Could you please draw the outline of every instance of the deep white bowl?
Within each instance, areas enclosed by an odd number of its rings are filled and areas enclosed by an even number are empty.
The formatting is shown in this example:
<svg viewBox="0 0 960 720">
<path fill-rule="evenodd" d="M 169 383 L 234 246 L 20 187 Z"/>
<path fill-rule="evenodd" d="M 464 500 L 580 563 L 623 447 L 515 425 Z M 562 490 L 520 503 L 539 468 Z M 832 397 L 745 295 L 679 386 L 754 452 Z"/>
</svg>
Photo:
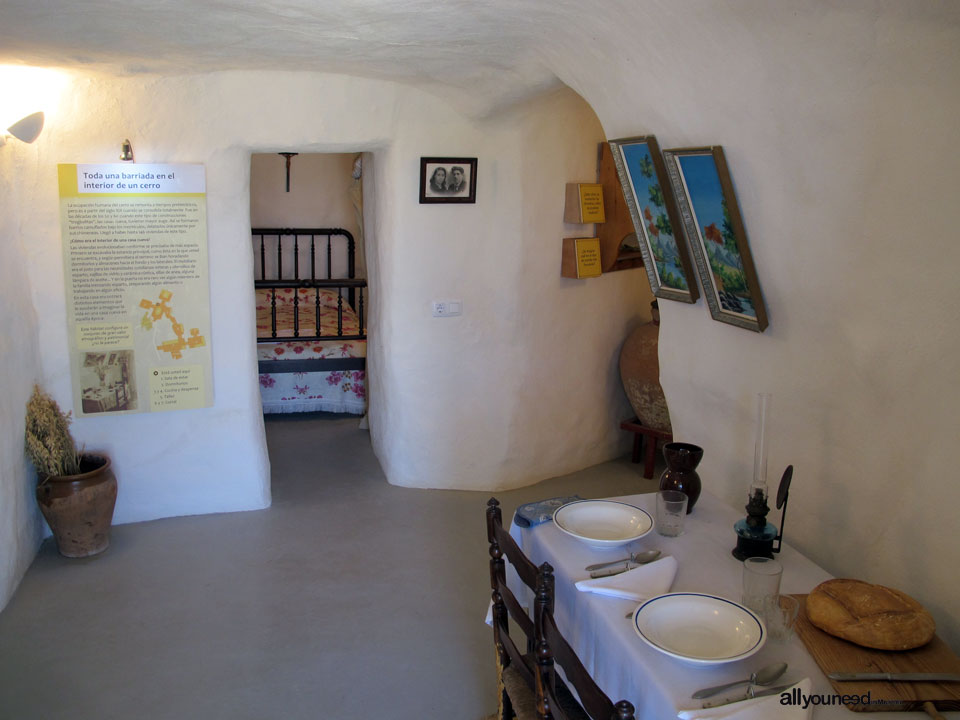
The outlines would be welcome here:
<svg viewBox="0 0 960 720">
<path fill-rule="evenodd" d="M 624 502 L 603 500 L 584 500 L 567 503 L 556 510 L 553 517 L 554 524 L 562 531 L 593 547 L 600 548 L 608 548 L 620 546 L 641 538 L 650 532 L 654 525 L 653 518 L 644 510 Z"/>
<path fill-rule="evenodd" d="M 741 660 L 755 654 L 766 643 L 767 633 L 762 620 L 750 610 L 735 602 L 716 596 L 698 593 L 670 593 L 652 598 L 638 607 L 634 615 L 634 628 L 640 638 L 654 648 L 668 655 L 693 664 L 720 664 Z"/>
</svg>

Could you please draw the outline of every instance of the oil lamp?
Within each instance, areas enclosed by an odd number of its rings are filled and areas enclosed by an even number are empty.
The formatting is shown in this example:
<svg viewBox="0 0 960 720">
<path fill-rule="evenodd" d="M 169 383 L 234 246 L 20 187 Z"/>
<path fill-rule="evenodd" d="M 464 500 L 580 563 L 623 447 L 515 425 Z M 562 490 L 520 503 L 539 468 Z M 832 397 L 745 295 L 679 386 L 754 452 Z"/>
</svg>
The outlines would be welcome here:
<svg viewBox="0 0 960 720">
<path fill-rule="evenodd" d="M 778 535 L 776 526 L 767 521 L 766 517 L 770 509 L 768 505 L 767 462 L 767 425 L 772 396 L 768 393 L 760 393 L 758 397 L 758 417 L 753 476 L 746 506 L 747 516 L 735 523 L 734 527 L 737 537 L 737 545 L 731 552 L 739 561 L 751 557 L 773 557 L 773 552 L 779 552 L 782 541 L 782 531 L 790 485 L 792 479 L 793 465 L 788 466 L 781 479 L 777 494 L 776 503 L 777 510 L 783 508 L 781 518 L 781 530 Z M 776 539 L 777 547 L 772 546 Z"/>
</svg>

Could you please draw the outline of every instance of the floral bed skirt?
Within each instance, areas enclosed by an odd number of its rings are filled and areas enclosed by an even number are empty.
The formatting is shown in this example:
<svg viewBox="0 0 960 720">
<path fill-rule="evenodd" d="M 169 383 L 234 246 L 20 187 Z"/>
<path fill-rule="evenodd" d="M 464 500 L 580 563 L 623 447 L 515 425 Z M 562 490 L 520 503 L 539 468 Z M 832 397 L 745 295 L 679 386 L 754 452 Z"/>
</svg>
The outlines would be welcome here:
<svg viewBox="0 0 960 720">
<path fill-rule="evenodd" d="M 365 370 L 342 370 L 324 372 L 267 373 L 259 375 L 263 413 L 281 413 L 322 411 L 363 415 L 366 409 Z"/>
</svg>

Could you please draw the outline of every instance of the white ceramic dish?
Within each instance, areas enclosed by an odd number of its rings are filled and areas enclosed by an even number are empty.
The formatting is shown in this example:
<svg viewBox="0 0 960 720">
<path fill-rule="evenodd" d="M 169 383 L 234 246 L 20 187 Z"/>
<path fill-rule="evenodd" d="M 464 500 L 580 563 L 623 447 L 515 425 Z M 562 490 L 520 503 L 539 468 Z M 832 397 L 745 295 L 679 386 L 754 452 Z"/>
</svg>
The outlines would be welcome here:
<svg viewBox="0 0 960 720">
<path fill-rule="evenodd" d="M 678 659 L 698 665 L 720 664 L 741 660 L 755 654 L 766 643 L 767 633 L 762 620 L 750 610 L 725 598 L 699 593 L 670 593 L 652 598 L 638 607 L 634 615 L 634 629 L 643 641 L 659 651 Z"/>
<path fill-rule="evenodd" d="M 653 529 L 654 523 L 653 518 L 645 511 L 635 506 L 623 502 L 603 500 L 583 500 L 565 504 L 555 511 L 553 521 L 560 530 L 595 548 L 610 548 L 623 545 L 643 537 Z"/>
</svg>

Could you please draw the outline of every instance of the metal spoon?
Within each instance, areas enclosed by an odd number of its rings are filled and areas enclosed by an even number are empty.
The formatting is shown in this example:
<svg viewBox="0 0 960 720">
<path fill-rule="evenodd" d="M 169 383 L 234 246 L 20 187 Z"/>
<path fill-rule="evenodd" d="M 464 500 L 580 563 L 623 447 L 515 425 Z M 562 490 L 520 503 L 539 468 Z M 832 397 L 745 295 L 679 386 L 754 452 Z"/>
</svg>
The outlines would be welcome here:
<svg viewBox="0 0 960 720">
<path fill-rule="evenodd" d="M 691 697 L 695 699 L 700 699 L 712 696 L 734 687 L 745 684 L 765 686 L 772 683 L 783 675 L 787 669 L 787 663 L 775 663 L 764 667 L 753 673 L 748 679 L 722 685 L 706 688 L 695 692 Z"/>
<path fill-rule="evenodd" d="M 590 565 L 585 568 L 586 571 L 593 571 L 623 563 L 645 564 L 651 562 L 660 556 L 661 551 L 657 549 L 635 553 L 631 553 L 629 558 L 624 558 L 613 561 L 606 562 Z"/>
</svg>

